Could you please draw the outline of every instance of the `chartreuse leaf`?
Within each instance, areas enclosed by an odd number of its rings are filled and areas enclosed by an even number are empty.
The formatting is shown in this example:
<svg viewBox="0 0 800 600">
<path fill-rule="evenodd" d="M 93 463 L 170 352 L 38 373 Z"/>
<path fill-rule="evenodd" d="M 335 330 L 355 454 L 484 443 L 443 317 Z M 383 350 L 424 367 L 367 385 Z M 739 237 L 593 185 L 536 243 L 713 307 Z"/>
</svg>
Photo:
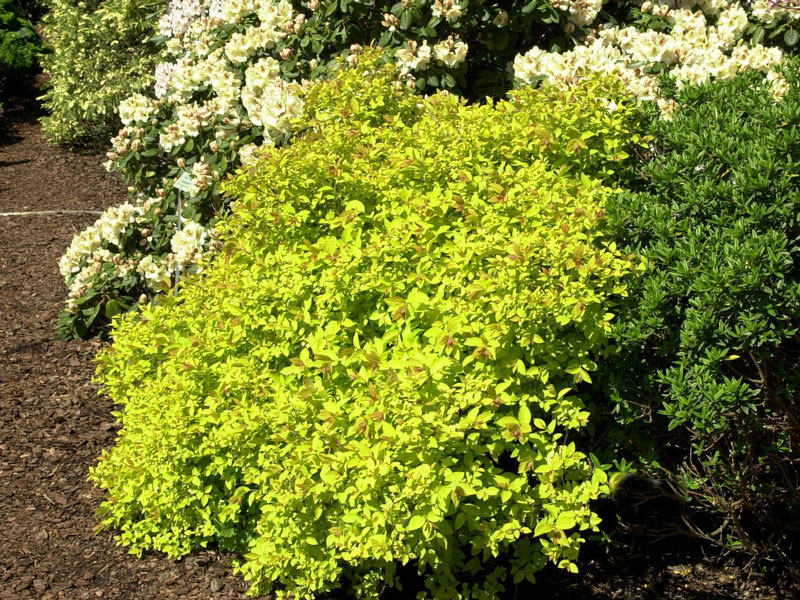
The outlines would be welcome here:
<svg viewBox="0 0 800 600">
<path fill-rule="evenodd" d="M 605 242 L 600 216 L 610 194 L 602 143 L 587 139 L 594 157 L 568 150 L 573 130 L 606 131 L 607 138 L 626 145 L 636 112 L 616 81 L 585 80 L 568 95 L 555 89 L 520 90 L 505 102 L 464 104 L 452 95 L 415 96 L 395 85 L 393 69 L 371 62 L 367 53 L 356 69 L 310 89 L 297 137 L 230 181 L 225 192 L 238 200 L 232 218 L 219 226 L 224 252 L 171 296 L 119 320 L 112 345 L 100 356 L 98 376 L 109 396 L 121 405 L 122 430 L 116 444 L 92 471 L 92 479 L 108 493 L 101 522 L 135 552 L 159 550 L 175 558 L 212 543 L 240 554 L 237 569 L 252 585 L 252 593 L 308 598 L 328 593 L 345 577 L 368 598 L 378 598 L 381 582 L 393 583 L 397 563 L 415 563 L 435 596 L 495 598 L 511 575 L 496 565 L 511 561 L 528 579 L 548 562 L 567 565 L 578 552 L 580 536 L 558 537 L 553 528 L 589 528 L 595 518 L 588 503 L 605 489 L 593 480 L 593 465 L 565 432 L 583 427 L 584 408 L 568 363 L 593 368 L 590 359 L 605 354 L 612 304 L 633 261 Z M 477 591 L 461 590 L 455 579 L 475 580 Z M 551 141 L 548 151 L 539 149 L 542 134 Z M 611 97 L 619 109 L 605 110 Z M 579 256 L 583 267 L 569 266 Z"/>
</svg>

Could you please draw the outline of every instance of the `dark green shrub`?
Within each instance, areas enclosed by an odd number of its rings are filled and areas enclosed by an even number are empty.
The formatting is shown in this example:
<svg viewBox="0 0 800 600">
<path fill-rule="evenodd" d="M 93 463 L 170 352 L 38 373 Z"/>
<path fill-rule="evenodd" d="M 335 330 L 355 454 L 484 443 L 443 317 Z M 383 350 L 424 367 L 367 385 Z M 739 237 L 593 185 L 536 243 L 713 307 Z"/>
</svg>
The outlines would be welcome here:
<svg viewBox="0 0 800 600">
<path fill-rule="evenodd" d="M 36 56 L 40 48 L 39 38 L 31 23 L 24 15 L 14 0 L 0 0 L 0 77 L 22 72 L 31 69 L 36 63 Z"/>
<path fill-rule="evenodd" d="M 18 7 L 21 14 L 32 23 L 37 24 L 47 11 L 45 0 L 13 0 Z"/>
<path fill-rule="evenodd" d="M 749 73 L 734 80 L 686 88 L 677 98 L 680 106 L 671 122 L 654 118 L 649 132 L 654 136 L 652 160 L 642 168 L 635 190 L 621 195 L 609 204 L 609 224 L 619 244 L 647 259 L 647 271 L 630 282 L 630 299 L 620 311 L 614 334 L 621 348 L 618 361 L 604 371 L 617 421 L 631 426 L 649 446 L 647 453 L 675 476 L 706 516 L 689 524 L 694 534 L 758 554 L 797 533 L 800 426 L 800 188 L 800 106 L 796 67 L 787 71 L 789 89 L 781 102 L 775 102 L 760 74 Z"/>
</svg>

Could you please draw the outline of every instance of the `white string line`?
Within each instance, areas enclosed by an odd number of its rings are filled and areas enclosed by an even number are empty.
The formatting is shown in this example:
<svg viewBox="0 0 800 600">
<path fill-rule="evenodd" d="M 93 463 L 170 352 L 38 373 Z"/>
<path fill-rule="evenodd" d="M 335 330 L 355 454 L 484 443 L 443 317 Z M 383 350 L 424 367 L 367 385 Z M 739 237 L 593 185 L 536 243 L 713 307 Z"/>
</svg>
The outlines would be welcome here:
<svg viewBox="0 0 800 600">
<path fill-rule="evenodd" d="M 86 214 L 99 215 L 103 214 L 102 211 L 86 210 L 71 210 L 64 209 L 60 210 L 39 211 L 17 212 L 12 212 L 0 213 L 0 217 L 26 216 L 33 215 L 46 215 L 69 214 Z"/>
</svg>

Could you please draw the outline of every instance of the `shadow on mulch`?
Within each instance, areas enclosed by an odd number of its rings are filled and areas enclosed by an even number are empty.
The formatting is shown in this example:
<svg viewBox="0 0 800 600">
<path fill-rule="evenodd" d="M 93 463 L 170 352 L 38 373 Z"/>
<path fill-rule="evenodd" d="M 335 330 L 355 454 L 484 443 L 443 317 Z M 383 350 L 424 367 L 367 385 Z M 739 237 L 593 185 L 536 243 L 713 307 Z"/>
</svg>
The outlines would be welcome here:
<svg viewBox="0 0 800 600">
<path fill-rule="evenodd" d="M 644 536 L 632 538 L 620 530 L 614 535 L 621 540 L 607 544 L 589 540 L 583 545 L 578 562 L 579 573 L 572 575 L 551 565 L 536 575 L 536 584 L 525 582 L 509 586 L 501 596 L 502 600 L 780 600 L 800 598 L 799 572 L 796 565 L 773 566 L 768 572 L 749 567 L 745 561 L 730 556 L 723 560 L 718 558 L 719 551 L 694 539 L 679 536 L 655 540 Z M 409 567 L 402 571 L 403 591 L 387 590 L 383 600 L 408 600 L 424 587 L 422 579 Z M 599 512 L 609 509 L 608 502 L 602 501 Z M 606 528 L 613 529 L 612 518 L 608 518 Z"/>
<path fill-rule="evenodd" d="M 44 77 L 40 75 L 9 76 L 0 80 L 0 102 L 3 106 L 0 110 L 0 147 L 13 145 L 22 142 L 22 136 L 17 130 L 18 125 L 23 123 L 34 124 L 43 113 L 36 99 L 38 95 L 38 82 Z"/>
<path fill-rule="evenodd" d="M 212 551 L 200 552 L 178 563 L 152 554 L 137 560 L 115 544 L 110 534 L 94 535 L 94 513 L 103 496 L 86 481 L 87 471 L 104 449 L 112 446 L 118 426 L 113 422 L 111 401 L 98 395 L 92 382 L 93 356 L 102 346 L 101 341 L 55 341 L 57 315 L 66 292 L 56 263 L 74 234 L 91 224 L 93 217 L 77 215 L 0 217 L 0 448 L 0 513 L 3 517 L 0 559 L 0 600 L 108 599 L 133 600 L 197 599 L 214 600 L 245 598 L 245 584 L 231 573 L 228 555 Z M 775 575 L 766 577 L 730 562 L 716 565 L 704 558 L 702 546 L 673 541 L 668 544 L 621 544 L 609 555 L 599 543 L 586 543 L 581 556 L 581 572 L 575 576 L 550 568 L 539 574 L 537 585 L 521 584 L 507 591 L 506 599 L 599 600 L 764 600 L 800 598 L 800 590 Z M 36 101 L 42 76 L 6 87 L 4 132 L 0 138 L 0 212 L 66 209 L 100 210 L 125 201 L 126 189 L 116 177 L 102 170 L 100 155 L 77 155 L 49 145 L 42 137 L 37 120 L 42 113 Z M 386 591 L 385 599 L 407 600 L 420 582 L 408 572 L 404 592 Z"/>
</svg>

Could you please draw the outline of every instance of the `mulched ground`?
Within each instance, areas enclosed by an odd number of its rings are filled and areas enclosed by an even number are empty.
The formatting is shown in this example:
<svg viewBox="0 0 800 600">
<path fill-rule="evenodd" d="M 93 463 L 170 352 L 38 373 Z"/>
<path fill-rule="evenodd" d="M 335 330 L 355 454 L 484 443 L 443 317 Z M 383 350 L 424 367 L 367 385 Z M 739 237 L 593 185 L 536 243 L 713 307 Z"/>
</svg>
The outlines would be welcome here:
<svg viewBox="0 0 800 600">
<path fill-rule="evenodd" d="M 92 215 L 69 215 L 0 217 L 0 600 L 39 599 L 221 599 L 244 598 L 245 584 L 231 574 L 228 559 L 209 551 L 178 563 L 156 555 L 138 559 L 116 546 L 110 534 L 94 535 L 94 513 L 102 497 L 87 481 L 87 471 L 103 449 L 112 446 L 116 429 L 109 400 L 99 396 L 91 380 L 93 369 L 92 357 L 101 345 L 99 341 L 54 341 L 57 317 L 66 292 L 56 263 L 74 235 L 98 218 Z M 100 156 L 80 156 L 48 145 L 40 133 L 34 87 L 29 83 L 14 90 L 18 97 L 4 100 L 4 120 L 0 125 L 0 213 L 49 210 L 99 210 L 123 202 L 127 193 L 116 177 L 103 170 Z"/>
<path fill-rule="evenodd" d="M 74 234 L 94 221 L 93 215 L 67 214 L 0 217 L 0 516 L 0 600 L 96 599 L 157 600 L 171 599 L 244 599 L 245 584 L 231 574 L 228 557 L 208 550 L 177 563 L 153 554 L 138 559 L 116 545 L 111 534 L 94 535 L 94 513 L 102 497 L 86 480 L 87 471 L 104 448 L 113 445 L 116 426 L 111 416 L 112 404 L 92 385 L 92 357 L 101 345 L 100 341 L 55 341 L 56 318 L 66 292 L 56 263 Z M 800 590 L 775 577 L 762 577 L 729 564 L 714 566 L 698 557 L 647 546 L 636 550 L 625 548 L 611 557 L 590 547 L 579 577 L 546 571 L 536 589 L 518 590 L 509 598 L 657 600 L 745 599 L 752 600 L 800 598 Z M 0 121 L 0 212 L 64 210 L 100 210 L 122 202 L 127 194 L 118 180 L 100 167 L 101 157 L 77 155 L 48 145 L 40 133 L 33 81 L 15 89 L 14 97 L 5 100 L 5 119 Z"/>
</svg>

